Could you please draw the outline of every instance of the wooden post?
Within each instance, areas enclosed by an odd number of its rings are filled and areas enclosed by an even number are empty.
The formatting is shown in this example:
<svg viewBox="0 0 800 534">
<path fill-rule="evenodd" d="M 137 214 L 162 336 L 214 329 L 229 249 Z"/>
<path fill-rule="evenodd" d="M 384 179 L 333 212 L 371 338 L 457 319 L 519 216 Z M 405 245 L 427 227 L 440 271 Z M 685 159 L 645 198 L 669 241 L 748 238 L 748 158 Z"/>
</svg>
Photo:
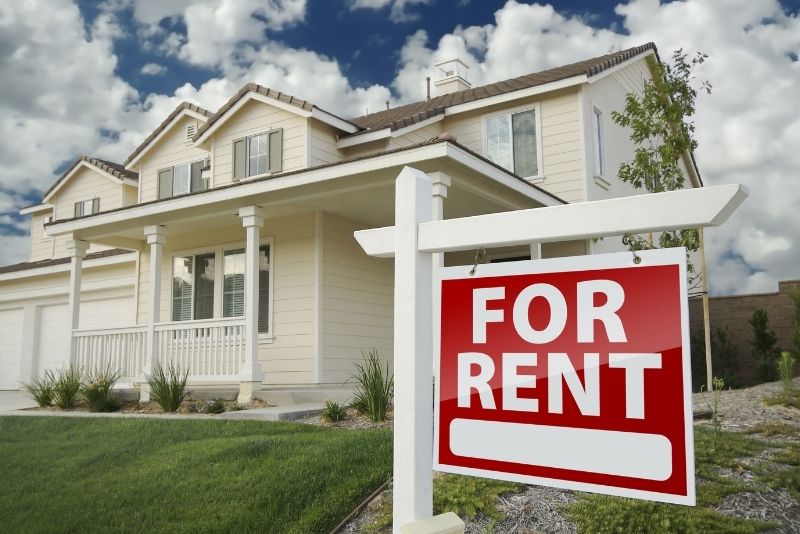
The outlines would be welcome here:
<svg viewBox="0 0 800 534">
<path fill-rule="evenodd" d="M 432 220 L 432 185 L 425 173 L 406 166 L 398 176 L 396 183 L 395 229 L 394 340 L 394 366 L 395 396 L 394 400 L 393 531 L 398 534 L 403 525 L 432 516 L 432 444 L 433 440 L 432 391 L 432 276 L 433 254 L 417 251 L 418 224 Z"/>
<path fill-rule="evenodd" d="M 713 375 L 711 349 L 711 339 L 708 292 L 707 273 L 704 244 L 704 229 L 699 227 L 699 248 L 701 265 L 702 279 L 702 298 L 704 327 L 706 370 L 707 377 L 706 386 L 708 391 L 713 391 Z"/>
</svg>

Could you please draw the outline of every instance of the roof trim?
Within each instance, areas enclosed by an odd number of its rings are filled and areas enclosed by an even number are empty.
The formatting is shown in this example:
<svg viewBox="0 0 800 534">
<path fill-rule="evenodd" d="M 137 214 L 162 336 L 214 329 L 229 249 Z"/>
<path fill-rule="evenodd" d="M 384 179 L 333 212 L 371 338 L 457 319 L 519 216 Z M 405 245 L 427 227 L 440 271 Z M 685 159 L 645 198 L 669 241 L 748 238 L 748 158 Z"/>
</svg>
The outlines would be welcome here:
<svg viewBox="0 0 800 534">
<path fill-rule="evenodd" d="M 419 122 L 413 123 L 405 127 L 394 130 L 390 128 L 368 132 L 361 135 L 356 134 L 352 136 L 343 137 L 337 140 L 337 149 L 345 148 L 382 139 L 395 138 L 440 121 L 444 119 L 444 114 L 439 114 Z"/>
<path fill-rule="evenodd" d="M 128 157 L 124 162 L 125 168 L 131 170 L 147 151 L 166 134 L 180 118 L 187 115 L 205 122 L 212 116 L 211 112 L 191 103 L 184 101 L 175 108 L 167 117 Z"/>
<path fill-rule="evenodd" d="M 24 215 L 36 213 L 40 212 L 45 211 L 53 210 L 55 206 L 52 204 L 43 202 L 38 204 L 31 205 L 20 209 L 18 214 Z"/>
<path fill-rule="evenodd" d="M 223 124 L 246 104 L 252 100 L 257 100 L 261 102 L 304 117 L 313 117 L 331 126 L 347 133 L 354 133 L 360 129 L 350 122 L 320 108 L 307 101 L 251 82 L 242 87 L 235 95 L 214 114 L 207 121 L 198 131 L 193 138 L 194 145 L 198 146 L 205 142 Z"/>
<path fill-rule="evenodd" d="M 82 167 L 88 168 L 117 184 L 125 184 L 138 187 L 138 175 L 133 172 L 125 170 L 118 164 L 85 155 L 81 155 L 66 172 L 60 176 L 56 181 L 43 195 L 42 204 L 47 201 Z"/>
<path fill-rule="evenodd" d="M 5 281 L 36 276 L 40 276 L 69 271 L 71 258 L 66 257 L 32 262 L 26 262 L 0 267 L 0 282 Z M 135 261 L 136 256 L 125 257 L 124 254 L 135 254 L 132 250 L 112 249 L 89 254 L 83 260 L 91 263 L 84 267 L 94 267 Z"/>
</svg>

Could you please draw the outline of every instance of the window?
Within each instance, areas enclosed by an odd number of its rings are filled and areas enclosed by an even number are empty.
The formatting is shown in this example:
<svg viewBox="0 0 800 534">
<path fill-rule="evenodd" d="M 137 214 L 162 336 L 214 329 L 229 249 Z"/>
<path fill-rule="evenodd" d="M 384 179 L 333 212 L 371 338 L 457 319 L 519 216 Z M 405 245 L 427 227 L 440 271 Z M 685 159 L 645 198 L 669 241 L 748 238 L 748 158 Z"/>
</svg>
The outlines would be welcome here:
<svg viewBox="0 0 800 534">
<path fill-rule="evenodd" d="M 602 113 L 597 108 L 593 108 L 592 119 L 592 127 L 594 139 L 594 171 L 596 176 L 604 177 L 605 171 L 605 163 L 603 155 L 603 150 Z"/>
<path fill-rule="evenodd" d="M 208 181 L 203 172 L 210 168 L 210 161 L 206 159 L 178 165 L 158 171 L 158 199 L 167 198 L 192 192 L 202 191 L 208 189 Z"/>
<path fill-rule="evenodd" d="M 240 317 L 244 315 L 244 306 L 245 248 L 221 248 L 215 251 L 182 256 L 173 258 L 172 313 L 172 321 L 210 319 L 215 317 L 215 302 L 221 302 L 220 313 L 222 317 Z M 270 245 L 266 244 L 259 247 L 259 287 L 258 294 L 259 304 L 258 333 L 269 333 L 270 291 Z M 222 273 L 217 272 L 217 265 L 222 265 Z"/>
<path fill-rule="evenodd" d="M 486 134 L 486 155 L 492 161 L 523 178 L 535 177 L 540 175 L 536 118 L 536 109 L 530 109 L 514 113 L 510 113 L 489 117 L 485 120 Z"/>
<path fill-rule="evenodd" d="M 100 212 L 99 211 L 99 198 L 94 198 L 86 200 L 77 202 L 74 205 L 74 217 L 76 218 L 85 216 Z"/>
<path fill-rule="evenodd" d="M 282 128 L 262 133 L 235 140 L 232 147 L 233 159 L 233 179 L 238 180 L 263 174 L 280 172 L 282 168 Z"/>
</svg>

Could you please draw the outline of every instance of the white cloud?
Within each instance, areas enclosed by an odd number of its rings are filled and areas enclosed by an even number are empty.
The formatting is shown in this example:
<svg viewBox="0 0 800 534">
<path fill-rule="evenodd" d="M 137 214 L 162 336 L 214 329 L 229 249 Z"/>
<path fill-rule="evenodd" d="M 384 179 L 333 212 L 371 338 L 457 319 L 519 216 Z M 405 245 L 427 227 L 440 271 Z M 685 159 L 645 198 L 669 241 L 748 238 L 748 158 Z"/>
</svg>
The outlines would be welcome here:
<svg viewBox="0 0 800 534">
<path fill-rule="evenodd" d="M 380 10 L 387 7 L 390 7 L 390 19 L 395 22 L 407 22 L 417 20 L 420 16 L 418 13 L 412 12 L 409 8 L 415 5 L 428 5 L 432 3 L 432 0 L 350 0 L 350 10 L 363 9 L 367 9 Z"/>
<path fill-rule="evenodd" d="M 154 63 L 146 63 L 141 69 L 141 73 L 145 75 L 154 76 L 166 74 L 167 70 L 165 66 Z"/>
</svg>

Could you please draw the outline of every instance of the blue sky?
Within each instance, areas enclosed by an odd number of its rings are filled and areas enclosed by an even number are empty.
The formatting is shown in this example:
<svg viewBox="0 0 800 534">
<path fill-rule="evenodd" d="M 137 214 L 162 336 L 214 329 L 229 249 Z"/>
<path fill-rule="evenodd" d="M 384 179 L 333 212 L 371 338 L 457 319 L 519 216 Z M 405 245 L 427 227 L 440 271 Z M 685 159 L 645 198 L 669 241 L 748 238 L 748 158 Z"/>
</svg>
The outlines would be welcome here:
<svg viewBox="0 0 800 534">
<path fill-rule="evenodd" d="M 711 81 L 715 91 L 699 100 L 696 121 L 700 147 L 696 155 L 706 184 L 740 182 L 751 188 L 751 198 L 726 226 L 707 233 L 712 291 L 719 294 L 774 290 L 777 280 L 800 277 L 800 254 L 793 245 L 800 237 L 800 219 L 795 214 L 800 185 L 796 177 L 800 163 L 800 118 L 795 110 L 800 87 L 800 0 L 715 0 L 598 2 L 563 0 L 550 3 L 466 0 L 150 0 L 0 2 L 0 79 L 8 81 L 0 91 L 0 249 L 0 265 L 26 260 L 28 219 L 17 214 L 19 208 L 38 200 L 43 192 L 80 153 L 122 161 L 177 104 L 186 99 L 214 111 L 244 83 L 252 80 L 308 100 L 344 117 L 383 107 L 386 100 L 396 104 L 424 98 L 424 79 L 434 61 L 459 57 L 467 62 L 475 86 L 654 41 L 664 59 L 677 47 L 710 54 L 699 75 Z"/>
</svg>

